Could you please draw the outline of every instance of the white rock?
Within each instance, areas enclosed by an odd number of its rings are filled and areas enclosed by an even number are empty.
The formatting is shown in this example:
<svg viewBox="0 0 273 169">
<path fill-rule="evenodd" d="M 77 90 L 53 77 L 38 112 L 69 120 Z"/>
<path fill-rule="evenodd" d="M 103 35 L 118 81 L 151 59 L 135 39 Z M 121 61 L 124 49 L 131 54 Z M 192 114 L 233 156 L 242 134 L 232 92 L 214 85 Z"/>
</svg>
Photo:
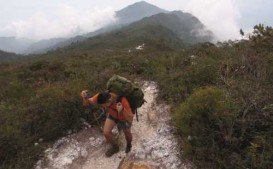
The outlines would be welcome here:
<svg viewBox="0 0 273 169">
<path fill-rule="evenodd" d="M 68 135 L 72 134 L 72 130 L 68 130 L 67 133 Z"/>
<path fill-rule="evenodd" d="M 192 140 L 192 136 L 191 138 L 190 134 L 187 138 L 189 141 Z"/>
<path fill-rule="evenodd" d="M 143 49 L 145 45 L 146 44 L 143 44 L 138 46 L 134 49 L 139 50 L 143 50 Z"/>
<path fill-rule="evenodd" d="M 90 137 L 89 140 L 90 141 L 94 141 L 96 139 L 94 137 Z"/>
<path fill-rule="evenodd" d="M 177 167 L 177 164 L 173 164 L 171 167 L 171 169 L 177 169 L 178 165 Z"/>
<path fill-rule="evenodd" d="M 48 153 L 52 151 L 52 148 L 49 148 L 45 150 L 45 153 Z"/>
<path fill-rule="evenodd" d="M 170 154 L 166 151 L 164 154 L 164 157 L 168 157 L 169 155 Z"/>
<path fill-rule="evenodd" d="M 139 151 L 136 153 L 136 157 L 141 159 L 145 159 L 146 155 L 144 151 Z"/>
<path fill-rule="evenodd" d="M 87 150 L 86 149 L 82 149 L 84 150 L 81 150 L 81 156 L 82 156 L 86 158 L 88 154 Z"/>
<path fill-rule="evenodd" d="M 156 158 L 160 158 L 164 157 L 164 156 L 163 152 L 159 150 L 154 150 L 156 151 L 152 151 L 152 157 Z"/>
<path fill-rule="evenodd" d="M 84 121 L 83 124 L 88 128 L 92 127 L 91 126 L 90 124 Z"/>
<path fill-rule="evenodd" d="M 171 165 L 173 164 L 167 163 L 166 166 L 166 168 L 171 168 Z"/>
</svg>

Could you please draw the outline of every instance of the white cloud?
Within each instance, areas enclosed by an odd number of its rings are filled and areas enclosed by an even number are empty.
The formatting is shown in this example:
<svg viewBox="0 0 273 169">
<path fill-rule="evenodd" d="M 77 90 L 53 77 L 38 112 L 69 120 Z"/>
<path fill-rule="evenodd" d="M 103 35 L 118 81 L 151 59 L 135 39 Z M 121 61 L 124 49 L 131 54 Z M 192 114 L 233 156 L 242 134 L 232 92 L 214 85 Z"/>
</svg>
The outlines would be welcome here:
<svg viewBox="0 0 273 169">
<path fill-rule="evenodd" d="M 216 40 L 221 40 L 236 39 L 240 38 L 240 34 L 239 33 L 240 27 L 239 27 L 237 22 L 240 17 L 240 13 L 239 10 L 235 4 L 235 0 L 205 0 L 207 1 L 201 0 L 190 0 L 186 6 L 185 11 L 191 13 L 198 18 L 199 18 L 202 23 L 204 23 L 209 30 L 213 31 L 214 35 L 216 36 Z"/>
<path fill-rule="evenodd" d="M 36 39 L 41 39 L 59 37 L 67 37 L 79 34 L 90 32 L 100 28 L 109 23 L 115 22 L 114 11 L 112 8 L 99 9 L 97 8 L 90 10 L 81 11 L 76 9 L 71 6 L 65 4 L 61 4 L 56 13 L 55 18 L 53 17 L 49 18 L 45 13 L 41 12 L 37 12 L 26 20 L 20 20 L 14 21 L 0 29 L 0 36 L 9 36 L 24 37 Z"/>
</svg>

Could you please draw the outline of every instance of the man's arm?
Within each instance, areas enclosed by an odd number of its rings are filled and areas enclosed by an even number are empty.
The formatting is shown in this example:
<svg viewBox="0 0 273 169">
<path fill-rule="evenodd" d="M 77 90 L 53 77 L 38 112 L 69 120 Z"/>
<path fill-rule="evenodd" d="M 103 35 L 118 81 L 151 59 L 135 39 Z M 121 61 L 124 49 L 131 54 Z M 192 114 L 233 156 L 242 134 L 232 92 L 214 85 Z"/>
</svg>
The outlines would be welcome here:
<svg viewBox="0 0 273 169">
<path fill-rule="evenodd" d="M 131 109 L 129 102 L 128 103 L 127 99 L 123 98 L 121 101 L 122 106 L 121 111 L 121 112 L 124 116 L 127 122 L 129 122 L 131 124 L 133 120 L 134 115 Z"/>
<path fill-rule="evenodd" d="M 87 98 L 83 98 L 83 105 L 86 109 L 91 103 L 91 101 Z"/>
<path fill-rule="evenodd" d="M 132 124 L 134 115 L 132 112 L 125 108 L 124 108 L 122 113 L 123 113 L 124 116 L 127 122 L 130 122 L 128 123 Z"/>
<path fill-rule="evenodd" d="M 87 107 L 92 104 L 97 104 L 97 100 L 98 94 L 94 95 L 93 97 L 89 98 L 89 95 L 87 90 L 85 90 L 81 92 L 81 94 L 83 101 L 83 105 L 85 108 L 89 108 Z"/>
</svg>

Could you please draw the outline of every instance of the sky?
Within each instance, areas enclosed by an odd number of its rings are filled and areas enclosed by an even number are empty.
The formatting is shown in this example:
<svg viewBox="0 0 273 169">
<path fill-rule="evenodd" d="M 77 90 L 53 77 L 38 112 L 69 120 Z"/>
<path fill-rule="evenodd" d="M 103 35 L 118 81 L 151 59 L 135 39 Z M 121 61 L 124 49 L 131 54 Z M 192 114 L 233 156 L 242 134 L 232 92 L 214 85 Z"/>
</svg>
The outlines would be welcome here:
<svg viewBox="0 0 273 169">
<path fill-rule="evenodd" d="M 41 39 L 61 37 L 70 37 L 79 34 L 87 33 L 100 28 L 109 23 L 115 22 L 115 12 L 133 3 L 138 2 L 137 0 L 9 0 L 0 0 L 0 37 L 6 37 L 10 36 L 30 38 L 38 40 Z M 240 38 L 239 29 L 241 28 L 246 32 L 250 32 L 255 24 L 261 23 L 266 25 L 273 26 L 273 0 L 147 0 L 145 1 L 167 10 L 181 10 L 195 15 L 207 28 L 213 32 L 218 40 L 222 41 L 224 40 Z"/>
</svg>

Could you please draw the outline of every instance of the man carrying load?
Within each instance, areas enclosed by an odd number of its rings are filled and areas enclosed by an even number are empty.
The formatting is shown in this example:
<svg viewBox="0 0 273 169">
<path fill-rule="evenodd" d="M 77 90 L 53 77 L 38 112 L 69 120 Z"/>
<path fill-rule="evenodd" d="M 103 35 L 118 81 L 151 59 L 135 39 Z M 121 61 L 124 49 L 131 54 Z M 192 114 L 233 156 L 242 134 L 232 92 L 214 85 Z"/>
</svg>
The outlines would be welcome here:
<svg viewBox="0 0 273 169">
<path fill-rule="evenodd" d="M 107 83 L 107 90 L 99 93 L 90 98 L 87 90 L 83 90 L 81 93 L 83 100 L 83 104 L 86 108 L 91 105 L 98 104 L 102 106 L 108 113 L 104 126 L 103 131 L 104 135 L 107 140 L 111 145 L 111 148 L 105 153 L 108 158 L 119 151 L 119 147 L 117 143 L 113 138 L 112 129 L 117 125 L 118 129 L 124 132 L 127 143 L 125 152 L 127 153 L 131 151 L 132 145 L 132 137 L 131 128 L 133 117 L 135 113 L 137 108 L 141 106 L 144 102 L 144 95 L 140 88 L 136 87 L 132 82 L 118 75 L 114 75 Z"/>
</svg>

